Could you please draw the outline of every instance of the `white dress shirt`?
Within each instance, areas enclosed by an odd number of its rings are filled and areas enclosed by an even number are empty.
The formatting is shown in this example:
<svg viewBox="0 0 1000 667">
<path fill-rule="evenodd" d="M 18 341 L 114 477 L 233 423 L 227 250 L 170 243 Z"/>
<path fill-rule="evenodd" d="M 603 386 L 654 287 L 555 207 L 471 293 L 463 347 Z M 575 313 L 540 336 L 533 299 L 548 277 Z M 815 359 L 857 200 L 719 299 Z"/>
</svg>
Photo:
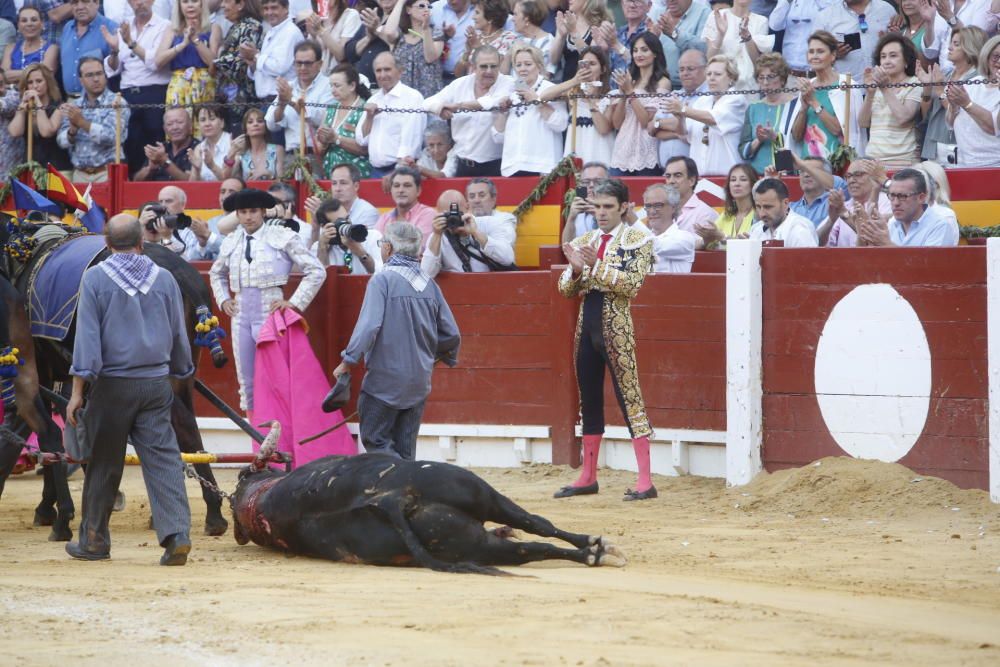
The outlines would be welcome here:
<svg viewBox="0 0 1000 667">
<path fill-rule="evenodd" d="M 370 163 L 377 168 L 391 167 L 404 157 L 417 158 L 421 150 L 427 115 L 418 113 L 378 113 L 373 117 L 370 134 L 363 134 L 363 121 L 358 124 L 356 138 L 360 145 L 368 146 Z M 423 96 L 416 90 L 400 82 L 387 92 L 379 88 L 367 101 L 375 104 L 380 108 L 393 108 L 422 109 L 425 102 Z"/>
<path fill-rule="evenodd" d="M 726 175 L 732 166 L 743 161 L 738 150 L 739 142 L 744 122 L 747 104 L 745 96 L 728 94 L 717 99 L 713 96 L 701 96 L 690 106 L 694 109 L 710 112 L 717 123 L 713 126 L 709 126 L 707 146 L 703 141 L 705 124 L 687 117 L 685 121 L 686 134 L 690 145 L 690 156 L 699 166 L 700 174 L 707 176 Z"/>
<path fill-rule="evenodd" d="M 494 142 L 491 135 L 493 120 L 491 112 L 456 113 L 451 121 L 451 126 L 456 158 L 481 163 L 489 162 L 501 159 L 502 147 Z M 468 75 L 457 79 L 445 87 L 442 91 L 426 100 L 424 108 L 431 113 L 439 115 L 444 105 L 476 101 L 486 110 L 491 110 L 514 92 L 514 78 L 500 73 L 493 86 L 483 97 L 475 98 L 475 75 Z"/>
<path fill-rule="evenodd" d="M 785 219 L 774 229 L 769 228 L 762 222 L 755 223 L 749 231 L 749 239 L 754 240 L 784 240 L 784 247 L 818 247 L 818 237 L 815 225 L 807 218 L 789 210 Z"/>
<path fill-rule="evenodd" d="M 219 168 L 223 168 L 223 162 L 227 156 L 231 145 L 231 134 L 224 131 L 216 143 L 212 152 L 213 163 Z M 205 181 L 215 181 L 219 180 L 209 167 L 203 163 L 199 175 L 200 180 Z M 201 153 L 203 157 L 208 147 L 208 142 L 203 140 L 196 145 L 194 151 Z"/>
<path fill-rule="evenodd" d="M 739 78 L 735 85 L 739 89 L 754 89 L 754 64 L 747 49 L 747 45 L 742 42 L 740 34 L 740 26 L 743 19 L 735 15 L 731 9 L 722 8 L 722 13 L 727 17 L 727 29 L 721 44 L 720 53 L 729 57 L 738 66 Z M 774 45 L 774 36 L 768 33 L 768 18 L 752 12 L 748 18 L 748 29 L 755 45 L 761 53 L 772 52 Z M 719 34 L 714 15 L 706 21 L 702 35 L 706 43 L 713 44 Z"/>
<path fill-rule="evenodd" d="M 377 209 L 367 201 L 357 197 L 349 210 L 349 219 L 354 223 L 359 224 L 363 224 L 370 230 L 374 230 L 376 224 L 380 215 Z"/>
<path fill-rule="evenodd" d="M 653 273 L 690 273 L 695 257 L 695 251 L 699 237 L 673 224 L 662 233 L 653 237 L 653 256 L 654 262 Z M 640 223 L 636 222 L 633 226 L 637 227 Z"/>
<path fill-rule="evenodd" d="M 261 47 L 256 60 L 255 69 L 251 69 L 257 96 L 263 98 L 277 94 L 276 80 L 280 76 L 291 82 L 296 79 L 294 67 L 294 48 L 305 39 L 303 35 L 290 17 L 273 27 L 264 34 Z"/>
<path fill-rule="evenodd" d="M 333 104 L 333 98 L 328 77 L 318 75 L 304 92 L 297 77 L 292 84 L 291 102 L 284 107 L 281 121 L 275 121 L 279 100 L 274 100 L 267 110 L 265 117 L 266 127 L 273 132 L 284 128 L 286 151 L 297 151 L 300 146 L 300 118 L 296 104 L 300 98 L 304 97 L 306 102 L 312 104 Z M 324 122 L 327 111 L 326 107 L 306 106 L 304 112 L 307 122 L 305 137 L 307 147 L 313 148 L 313 134 Z"/>
<path fill-rule="evenodd" d="M 380 272 L 383 265 L 379 243 L 383 237 L 382 233 L 370 228 L 367 239 L 361 244 L 365 252 L 372 260 L 374 264 L 374 273 Z M 328 251 L 328 260 L 325 266 L 345 266 L 346 251 L 338 245 L 334 244 Z M 359 257 L 355 255 L 352 259 L 350 275 L 370 275 Z M 318 257 L 318 241 L 312 244 L 311 252 Z M 352 218 L 352 223 L 356 223 Z"/>
<path fill-rule="evenodd" d="M 770 29 L 776 32 L 784 30 L 782 53 L 792 69 L 803 71 L 809 70 L 807 55 L 809 37 L 816 29 L 815 27 L 830 4 L 830 0 L 778 0 L 777 4 L 767 19 Z"/>
<path fill-rule="evenodd" d="M 543 118 L 540 106 L 512 109 L 508 112 L 504 132 L 499 132 L 491 125 L 490 131 L 494 142 L 502 146 L 502 157 L 501 172 L 502 176 L 510 176 L 519 171 L 525 171 L 546 174 L 552 170 L 561 158 L 563 147 L 563 133 L 567 128 L 569 117 L 565 101 L 549 102 L 553 110 L 547 119 Z M 540 93 L 554 84 L 539 78 L 534 87 L 535 93 Z M 491 118 L 492 114 L 482 113 Z"/>
<path fill-rule="evenodd" d="M 895 8 L 883 0 L 871 0 L 863 12 L 868 28 L 865 32 L 861 31 L 859 15 L 847 7 L 842 0 L 830 4 L 815 28 L 829 31 L 842 43 L 846 34 L 860 33 L 861 49 L 852 51 L 842 58 L 838 59 L 834 66 L 841 73 L 851 73 L 855 83 L 863 83 L 864 68 L 871 66 L 874 49 L 882 34 L 886 33 L 890 21 L 896 14 Z"/>
<path fill-rule="evenodd" d="M 109 66 L 110 56 L 103 59 L 106 76 L 121 74 L 120 86 L 123 91 L 129 88 L 168 84 L 171 77 L 171 70 L 166 66 L 158 69 L 155 62 L 156 52 L 170 23 L 154 13 L 141 31 L 137 29 L 134 16 L 130 21 L 131 36 L 135 43 L 143 48 L 145 55 L 144 59 L 139 58 L 128 46 L 123 39 L 119 39 L 118 67 L 113 69 Z"/>
<path fill-rule="evenodd" d="M 514 262 L 514 245 L 516 238 L 516 230 L 514 226 L 506 222 L 490 216 L 475 217 L 478 229 L 487 236 L 487 244 L 479 249 L 482 254 L 500 264 L 508 265 Z M 463 272 L 464 268 L 460 259 L 446 236 L 447 232 L 442 235 L 439 255 L 433 255 L 426 247 L 421 261 L 421 268 L 431 279 L 441 271 L 454 272 Z M 469 262 L 472 272 L 490 272 L 489 265 L 473 257 Z M 462 237 L 463 241 L 472 237 Z"/>
</svg>

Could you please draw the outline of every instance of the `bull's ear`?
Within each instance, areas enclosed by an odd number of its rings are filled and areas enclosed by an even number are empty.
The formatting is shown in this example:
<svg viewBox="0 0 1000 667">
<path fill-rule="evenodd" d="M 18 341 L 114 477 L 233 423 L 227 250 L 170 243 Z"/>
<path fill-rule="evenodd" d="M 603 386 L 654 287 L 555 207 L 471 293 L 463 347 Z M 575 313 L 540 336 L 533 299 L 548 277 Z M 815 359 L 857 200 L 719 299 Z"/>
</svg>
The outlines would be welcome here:
<svg viewBox="0 0 1000 667">
<path fill-rule="evenodd" d="M 250 541 L 247 533 L 242 526 L 238 519 L 234 518 L 234 527 L 233 531 L 235 539 L 238 545 L 246 545 Z"/>
</svg>

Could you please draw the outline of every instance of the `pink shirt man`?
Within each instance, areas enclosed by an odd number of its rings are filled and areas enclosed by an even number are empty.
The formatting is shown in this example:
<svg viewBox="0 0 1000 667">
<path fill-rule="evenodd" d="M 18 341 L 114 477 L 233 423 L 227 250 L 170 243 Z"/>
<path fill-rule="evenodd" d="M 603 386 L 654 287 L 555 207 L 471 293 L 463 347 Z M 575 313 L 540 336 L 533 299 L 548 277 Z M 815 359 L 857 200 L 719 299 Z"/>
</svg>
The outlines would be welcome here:
<svg viewBox="0 0 1000 667">
<path fill-rule="evenodd" d="M 855 247 L 857 244 L 857 233 L 841 218 L 834 223 L 827 240 L 827 247 Z M 878 201 L 878 206 L 879 214 L 884 217 L 892 217 L 892 210 L 890 202 L 887 196 L 883 193 L 880 193 Z M 853 199 L 844 203 L 845 213 L 852 213 L 858 206 L 858 202 Z"/>
<path fill-rule="evenodd" d="M 437 211 L 431 207 L 418 202 L 402 217 L 402 220 L 398 219 L 397 212 L 395 208 L 381 215 L 376 223 L 375 228 L 377 231 L 384 233 L 386 225 L 399 221 L 407 222 L 417 227 L 422 233 L 425 240 L 432 234 L 433 228 L 433 219 L 437 216 Z"/>
<path fill-rule="evenodd" d="M 682 230 L 694 233 L 696 228 L 704 226 L 710 227 L 714 225 L 715 221 L 719 214 L 714 209 L 699 198 L 693 193 L 686 202 L 682 205 L 675 224 Z"/>
</svg>

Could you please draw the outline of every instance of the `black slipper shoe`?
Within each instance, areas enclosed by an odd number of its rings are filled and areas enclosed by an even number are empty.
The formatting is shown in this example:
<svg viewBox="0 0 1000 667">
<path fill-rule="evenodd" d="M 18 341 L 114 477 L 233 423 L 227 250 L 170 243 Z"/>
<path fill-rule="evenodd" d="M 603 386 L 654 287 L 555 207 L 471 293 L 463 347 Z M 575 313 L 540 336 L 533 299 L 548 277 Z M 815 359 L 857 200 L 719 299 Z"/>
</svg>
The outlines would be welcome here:
<svg viewBox="0 0 1000 667">
<path fill-rule="evenodd" d="M 655 486 L 650 486 L 647 490 L 640 492 L 634 491 L 630 489 L 626 490 L 623 501 L 636 501 L 657 498 L 658 494 Z"/>
<path fill-rule="evenodd" d="M 598 481 L 582 487 L 564 486 L 554 493 L 554 498 L 562 498 L 583 495 L 588 495 L 597 494 L 599 491 Z"/>
</svg>

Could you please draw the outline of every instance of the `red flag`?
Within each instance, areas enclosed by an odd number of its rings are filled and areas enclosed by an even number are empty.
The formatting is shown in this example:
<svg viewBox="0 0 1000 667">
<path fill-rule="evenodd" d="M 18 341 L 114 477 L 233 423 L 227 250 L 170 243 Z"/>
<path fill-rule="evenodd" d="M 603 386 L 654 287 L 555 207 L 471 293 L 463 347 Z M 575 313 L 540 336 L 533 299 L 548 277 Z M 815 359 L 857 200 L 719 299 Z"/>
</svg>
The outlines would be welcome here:
<svg viewBox="0 0 1000 667">
<path fill-rule="evenodd" d="M 87 203 L 71 182 L 49 163 L 46 190 L 48 197 L 54 201 L 60 202 L 75 209 L 83 211 L 87 211 L 89 207 Z"/>
</svg>

